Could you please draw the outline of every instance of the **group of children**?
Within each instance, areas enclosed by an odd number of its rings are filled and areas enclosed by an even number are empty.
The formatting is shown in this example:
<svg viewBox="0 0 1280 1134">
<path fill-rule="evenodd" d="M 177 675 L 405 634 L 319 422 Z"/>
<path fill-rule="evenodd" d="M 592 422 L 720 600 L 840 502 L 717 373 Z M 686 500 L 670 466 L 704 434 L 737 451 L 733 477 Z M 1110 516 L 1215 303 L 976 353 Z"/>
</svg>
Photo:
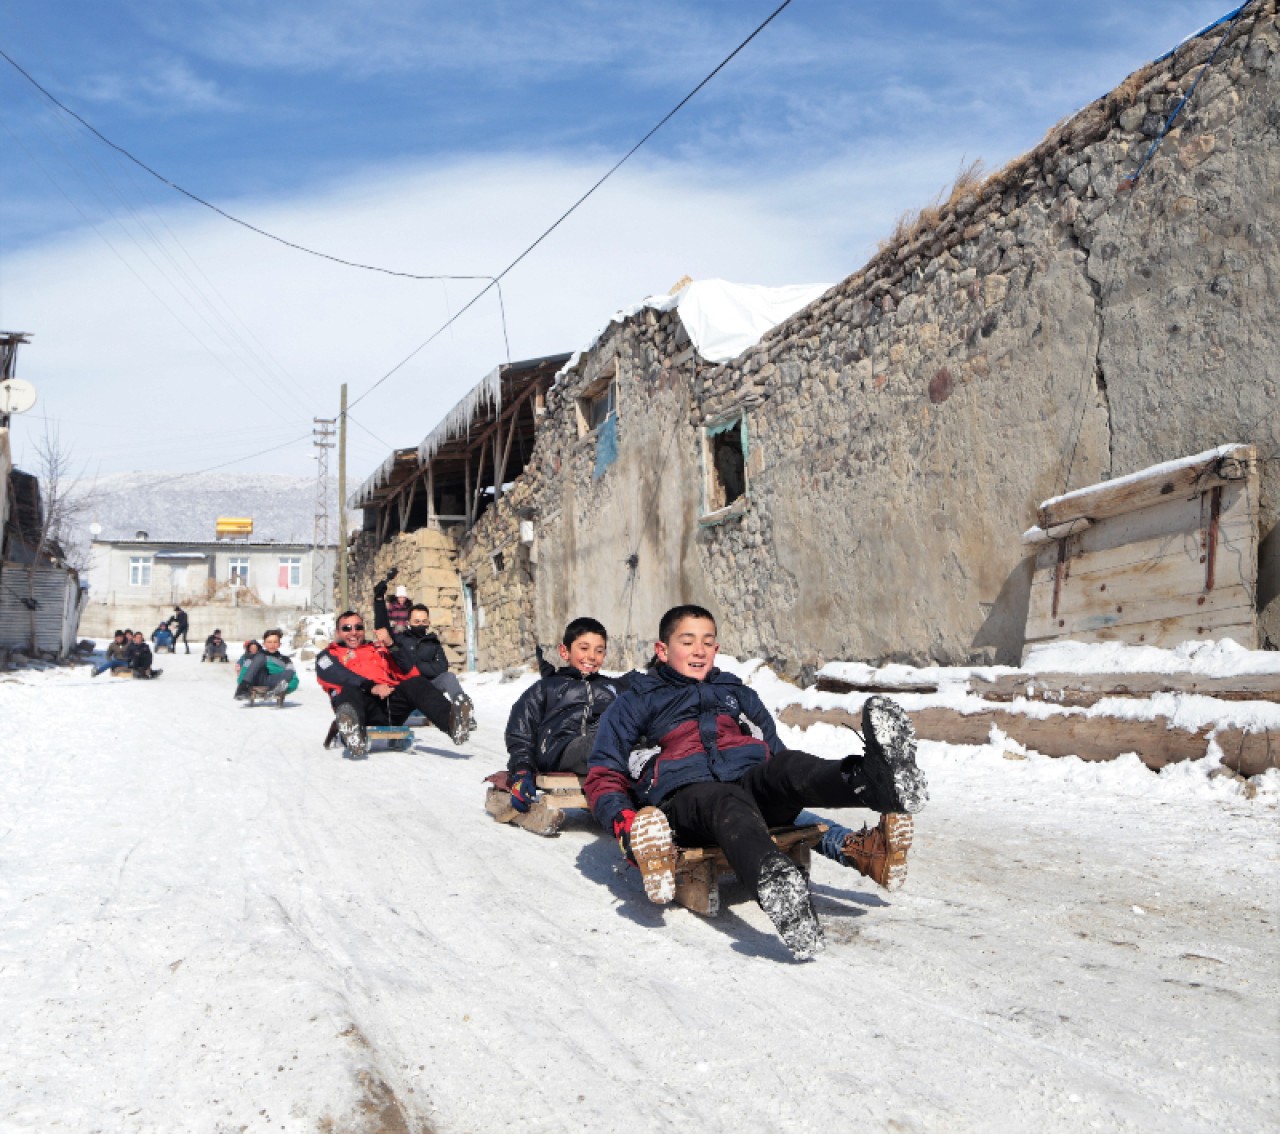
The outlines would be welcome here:
<svg viewBox="0 0 1280 1134">
<path fill-rule="evenodd" d="M 92 663 L 94 671 L 92 676 L 96 677 L 109 670 L 124 669 L 131 670 L 135 678 L 151 678 L 159 675 L 160 671 L 152 668 L 153 657 L 151 649 L 145 640 L 142 632 L 127 629 L 114 631 L 112 642 L 108 644 L 102 664 Z"/>
<path fill-rule="evenodd" d="M 618 840 L 623 855 L 639 868 L 649 897 L 668 902 L 675 896 L 676 847 L 718 846 L 741 881 L 751 890 L 794 956 L 804 960 L 823 948 L 823 934 L 811 903 L 807 877 L 774 843 L 769 828 L 791 824 L 806 807 L 866 808 L 881 815 L 876 825 L 854 832 L 834 825 L 817 849 L 889 889 L 903 884 L 913 827 L 909 817 L 927 802 L 927 783 L 915 760 L 915 734 L 905 711 L 886 697 L 869 697 L 862 714 L 864 752 L 830 761 L 782 745 L 774 721 L 753 690 L 713 664 L 719 647 L 715 617 L 701 606 L 680 605 L 662 617 L 653 658 L 646 670 L 611 679 L 600 672 L 607 649 L 607 631 L 597 620 L 579 617 L 568 625 L 558 652 L 564 665 L 536 681 L 513 705 L 506 732 L 510 805 L 524 813 L 538 804 L 536 776 L 551 772 L 585 773 L 584 791 L 595 819 Z"/>
</svg>

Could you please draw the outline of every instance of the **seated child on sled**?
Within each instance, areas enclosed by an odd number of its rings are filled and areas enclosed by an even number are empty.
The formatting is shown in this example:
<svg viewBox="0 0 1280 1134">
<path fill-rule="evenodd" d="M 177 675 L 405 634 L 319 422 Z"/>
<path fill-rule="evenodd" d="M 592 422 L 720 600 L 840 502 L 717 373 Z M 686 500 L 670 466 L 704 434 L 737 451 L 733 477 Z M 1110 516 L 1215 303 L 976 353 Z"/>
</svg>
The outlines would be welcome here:
<svg viewBox="0 0 1280 1134">
<path fill-rule="evenodd" d="M 126 658 L 135 678 L 149 678 L 158 675 L 159 671 L 152 668 L 152 652 L 140 630 L 133 634 L 132 644 L 126 649 Z"/>
<path fill-rule="evenodd" d="M 156 652 L 163 650 L 173 653 L 174 647 L 174 637 L 167 623 L 161 622 L 150 636 Z"/>
<path fill-rule="evenodd" d="M 624 854 L 639 866 L 651 898 L 668 902 L 674 894 L 675 846 L 719 846 L 736 874 L 752 891 L 792 953 L 800 960 L 811 956 L 824 945 L 803 872 L 775 846 L 768 828 L 792 823 L 805 807 L 864 807 L 885 814 L 878 827 L 855 834 L 841 829 L 841 842 L 820 847 L 823 853 L 887 886 L 902 882 L 911 827 L 899 814 L 920 811 L 927 799 L 927 785 L 915 762 L 915 734 L 905 711 L 884 697 L 870 697 L 863 709 L 865 753 L 829 761 L 782 746 L 773 720 L 753 690 L 713 665 L 718 646 L 716 620 L 704 608 L 684 604 L 668 611 L 660 622 L 654 669 L 638 676 L 606 712 L 597 733 L 584 790 L 597 820 L 617 837 Z M 629 759 L 642 740 L 659 748 L 637 767 Z"/>
<path fill-rule="evenodd" d="M 206 640 L 201 662 L 228 662 L 227 645 L 221 634 L 220 629 L 215 629 Z"/>
<path fill-rule="evenodd" d="M 328 694 L 336 717 L 331 735 L 340 735 L 348 753 L 361 758 L 369 751 L 368 725 L 402 725 L 416 708 L 457 745 L 465 744 L 464 716 L 433 683 L 412 668 L 405 670 L 385 645 L 365 638 L 365 621 L 357 612 L 347 610 L 337 616 L 335 641 L 316 657 L 316 678 Z"/>
<path fill-rule="evenodd" d="M 281 653 L 282 631 L 277 628 L 265 631 L 261 649 L 245 660 L 241 667 L 234 696 L 238 700 L 250 699 L 253 688 L 266 689 L 269 695 L 279 697 L 296 690 L 298 683 L 296 672 L 289 657 Z"/>
<path fill-rule="evenodd" d="M 508 753 L 508 786 L 511 806 L 526 814 L 537 799 L 536 776 L 556 771 L 585 775 L 599 720 L 621 691 L 629 685 L 632 674 L 616 679 L 599 672 L 607 651 L 607 631 L 600 621 L 582 616 L 567 624 L 558 653 L 565 664 L 542 676 L 522 694 L 511 710 L 504 738 Z"/>
<path fill-rule="evenodd" d="M 131 636 L 118 629 L 114 634 L 112 642 L 108 644 L 105 653 L 105 660 L 100 664 L 94 664 L 94 672 L 92 676 L 97 676 L 108 670 L 129 667 L 127 653 L 132 644 Z"/>
</svg>

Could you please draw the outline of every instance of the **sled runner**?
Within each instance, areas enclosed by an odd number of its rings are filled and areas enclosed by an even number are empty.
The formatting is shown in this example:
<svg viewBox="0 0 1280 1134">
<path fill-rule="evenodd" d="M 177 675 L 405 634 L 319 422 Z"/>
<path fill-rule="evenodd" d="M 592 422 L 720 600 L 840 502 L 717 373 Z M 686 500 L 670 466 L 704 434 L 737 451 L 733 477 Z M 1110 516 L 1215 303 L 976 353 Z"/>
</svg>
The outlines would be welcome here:
<svg viewBox="0 0 1280 1134">
<path fill-rule="evenodd" d="M 271 687 L 265 686 L 251 686 L 247 700 L 247 704 L 251 706 L 261 701 L 274 700 L 279 708 L 284 706 L 287 690 L 277 693 L 273 692 Z"/>
<path fill-rule="evenodd" d="M 109 671 L 111 677 L 132 679 L 136 677 L 140 679 L 150 679 L 157 678 L 161 675 L 163 671 L 158 669 L 152 669 L 148 675 L 140 675 L 130 668 L 115 668 Z"/>
<path fill-rule="evenodd" d="M 499 822 L 514 824 L 539 835 L 550 836 L 557 834 L 564 821 L 566 809 L 588 809 L 588 804 L 582 789 L 583 777 L 570 773 L 540 773 L 536 778 L 538 794 L 528 812 L 522 813 L 511 805 L 509 789 L 510 773 L 503 771 L 486 778 L 489 787 L 486 794 L 485 810 Z"/>
<path fill-rule="evenodd" d="M 364 728 L 370 746 L 375 741 L 380 740 L 386 742 L 388 749 L 393 750 L 406 751 L 412 749 L 414 742 L 414 730 L 407 724 L 400 725 L 371 725 Z M 329 749 L 342 743 L 335 720 L 324 740 L 323 747 Z"/>
</svg>

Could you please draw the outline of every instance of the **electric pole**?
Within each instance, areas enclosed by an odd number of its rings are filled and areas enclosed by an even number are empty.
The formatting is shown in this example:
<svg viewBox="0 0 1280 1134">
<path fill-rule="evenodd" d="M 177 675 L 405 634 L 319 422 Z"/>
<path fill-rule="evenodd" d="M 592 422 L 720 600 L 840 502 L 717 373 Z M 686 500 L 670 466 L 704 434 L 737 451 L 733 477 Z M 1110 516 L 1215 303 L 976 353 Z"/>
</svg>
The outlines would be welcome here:
<svg viewBox="0 0 1280 1134">
<path fill-rule="evenodd" d="M 313 418 L 313 444 L 317 451 L 317 474 L 311 583 L 311 606 L 322 613 L 331 607 L 333 595 L 333 579 L 330 567 L 331 551 L 329 452 L 334 446 L 335 419 Z"/>
<path fill-rule="evenodd" d="M 348 574 L 348 537 L 346 507 L 346 449 L 347 427 L 347 386 L 344 382 L 341 387 L 341 404 L 339 420 L 338 501 L 339 532 L 338 540 L 339 592 L 339 613 L 349 609 Z"/>
</svg>

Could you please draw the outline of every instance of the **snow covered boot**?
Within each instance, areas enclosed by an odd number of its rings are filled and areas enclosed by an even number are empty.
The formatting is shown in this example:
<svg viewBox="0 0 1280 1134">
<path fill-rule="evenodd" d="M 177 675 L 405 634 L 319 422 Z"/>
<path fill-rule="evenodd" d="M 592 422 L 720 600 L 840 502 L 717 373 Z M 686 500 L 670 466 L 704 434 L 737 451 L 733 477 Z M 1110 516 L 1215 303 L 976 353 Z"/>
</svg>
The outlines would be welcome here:
<svg viewBox="0 0 1280 1134">
<path fill-rule="evenodd" d="M 907 854 L 913 839 L 913 819 L 908 813 L 889 813 L 881 816 L 879 823 L 874 828 L 865 826 L 856 832 L 838 825 L 831 825 L 818 846 L 819 852 L 845 866 L 853 868 L 887 890 L 897 890 L 905 883 L 907 872 Z"/>
<path fill-rule="evenodd" d="M 675 898 L 675 867 L 678 854 L 667 818 L 657 807 L 646 807 L 637 812 L 630 828 L 629 841 L 631 853 L 641 874 L 646 894 L 653 903 L 662 904 L 670 903 Z"/>
<path fill-rule="evenodd" d="M 864 703 L 862 717 L 865 750 L 861 757 L 852 756 L 847 759 L 849 778 L 856 783 L 860 777 L 868 788 L 864 806 L 883 813 L 916 813 L 924 807 L 928 799 L 927 781 L 915 762 L 916 744 L 914 729 L 908 714 L 895 702 L 883 696 L 872 696 Z"/>
<path fill-rule="evenodd" d="M 335 716 L 339 734 L 350 756 L 357 758 L 364 758 L 369 752 L 369 742 L 367 734 L 354 707 L 348 704 L 338 706 Z"/>
<path fill-rule="evenodd" d="M 474 717 L 472 711 L 472 704 L 468 698 L 464 696 L 451 702 L 449 732 L 450 739 L 457 746 L 464 744 L 469 739 L 475 728 Z"/>
<path fill-rule="evenodd" d="M 759 903 L 774 925 L 779 935 L 797 960 L 807 960 L 825 948 L 825 938 L 811 903 L 808 881 L 803 872 L 785 855 L 775 851 L 766 856 L 761 867 L 757 890 Z"/>
</svg>

